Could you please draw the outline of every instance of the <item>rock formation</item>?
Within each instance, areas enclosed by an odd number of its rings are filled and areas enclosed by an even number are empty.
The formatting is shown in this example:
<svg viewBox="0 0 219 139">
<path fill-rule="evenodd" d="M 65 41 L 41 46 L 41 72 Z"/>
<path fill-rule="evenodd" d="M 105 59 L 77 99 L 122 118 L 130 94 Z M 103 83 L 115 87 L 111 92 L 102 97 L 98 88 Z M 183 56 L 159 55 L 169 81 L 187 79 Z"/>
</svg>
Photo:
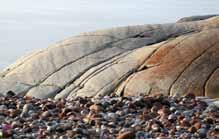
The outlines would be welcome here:
<svg viewBox="0 0 219 139">
<path fill-rule="evenodd" d="M 168 95 L 180 96 L 190 92 L 194 93 L 201 96 L 207 96 L 213 98 L 219 97 L 219 25 L 219 16 L 213 15 L 209 16 L 203 16 L 184 18 L 175 23 L 165 24 L 147 25 L 131 26 L 115 28 L 86 33 L 61 41 L 50 47 L 43 49 L 21 58 L 1 72 L 0 83 L 0 94 L 5 95 L 10 91 L 14 92 L 18 95 L 24 96 L 25 95 L 40 98 L 65 98 L 70 99 L 79 96 L 97 97 L 113 93 L 120 95 L 129 96 L 144 94 L 162 93 Z"/>
</svg>

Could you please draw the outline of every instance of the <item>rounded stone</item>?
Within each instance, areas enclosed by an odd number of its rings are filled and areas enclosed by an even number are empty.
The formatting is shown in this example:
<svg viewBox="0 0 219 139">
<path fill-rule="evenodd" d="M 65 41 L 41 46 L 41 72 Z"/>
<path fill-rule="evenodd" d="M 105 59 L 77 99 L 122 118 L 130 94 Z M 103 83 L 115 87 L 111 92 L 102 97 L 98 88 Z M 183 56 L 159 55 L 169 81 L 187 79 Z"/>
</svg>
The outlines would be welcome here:
<svg viewBox="0 0 219 139">
<path fill-rule="evenodd" d="M 92 111 L 97 112 L 97 113 L 103 110 L 103 109 L 100 105 L 94 104 L 95 105 L 91 105 L 89 109 Z"/>
<path fill-rule="evenodd" d="M 131 139 L 135 138 L 135 133 L 131 131 L 128 131 L 123 133 L 119 135 L 118 135 L 116 139 Z"/>
<path fill-rule="evenodd" d="M 206 129 L 202 128 L 198 130 L 199 137 L 202 138 L 206 138 L 207 134 L 208 131 Z"/>
</svg>

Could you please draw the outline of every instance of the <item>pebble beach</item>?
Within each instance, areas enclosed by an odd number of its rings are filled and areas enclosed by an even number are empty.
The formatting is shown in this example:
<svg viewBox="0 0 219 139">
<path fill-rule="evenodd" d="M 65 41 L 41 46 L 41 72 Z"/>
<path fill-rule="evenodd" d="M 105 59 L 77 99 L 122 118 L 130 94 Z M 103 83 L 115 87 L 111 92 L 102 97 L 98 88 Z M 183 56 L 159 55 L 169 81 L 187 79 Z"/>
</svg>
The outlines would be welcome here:
<svg viewBox="0 0 219 139">
<path fill-rule="evenodd" d="M 169 97 L 159 94 L 158 95 L 131 97 L 107 96 L 100 98 L 83 98 L 79 97 L 69 101 L 65 99 L 54 100 L 52 99 L 39 99 L 28 97 L 19 97 L 11 95 L 4 97 L 0 97 L 0 138 L 8 138 L 21 139 L 25 138 L 30 139 L 56 138 L 67 139 L 172 139 L 176 138 L 181 139 L 197 139 L 201 138 L 206 139 L 219 139 L 219 109 L 216 104 L 219 101 L 214 101 L 210 99 L 198 97 L 192 94 L 189 94 L 183 97 Z"/>
</svg>

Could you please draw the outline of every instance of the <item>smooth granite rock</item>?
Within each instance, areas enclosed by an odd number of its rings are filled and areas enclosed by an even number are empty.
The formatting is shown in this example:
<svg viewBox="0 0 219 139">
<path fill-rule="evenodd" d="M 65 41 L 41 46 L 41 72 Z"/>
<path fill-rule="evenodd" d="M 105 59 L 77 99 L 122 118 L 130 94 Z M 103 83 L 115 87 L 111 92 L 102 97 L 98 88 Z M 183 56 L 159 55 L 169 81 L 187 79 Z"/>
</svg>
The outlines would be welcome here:
<svg viewBox="0 0 219 139">
<path fill-rule="evenodd" d="M 77 96 L 99 97 L 113 93 L 126 96 L 130 96 L 142 94 L 162 93 L 168 95 L 183 95 L 193 91 L 196 95 L 207 96 L 212 98 L 219 97 L 218 71 L 219 63 L 219 17 L 215 15 L 210 15 L 206 16 L 201 16 L 184 18 L 175 23 L 165 24 L 147 25 L 131 26 L 115 28 L 93 32 L 83 33 L 77 36 L 59 42 L 47 48 L 32 53 L 19 59 L 13 64 L 4 69 L 0 74 L 0 95 L 6 95 L 10 90 L 21 96 L 31 96 L 39 98 L 66 98 L 71 99 Z"/>
</svg>

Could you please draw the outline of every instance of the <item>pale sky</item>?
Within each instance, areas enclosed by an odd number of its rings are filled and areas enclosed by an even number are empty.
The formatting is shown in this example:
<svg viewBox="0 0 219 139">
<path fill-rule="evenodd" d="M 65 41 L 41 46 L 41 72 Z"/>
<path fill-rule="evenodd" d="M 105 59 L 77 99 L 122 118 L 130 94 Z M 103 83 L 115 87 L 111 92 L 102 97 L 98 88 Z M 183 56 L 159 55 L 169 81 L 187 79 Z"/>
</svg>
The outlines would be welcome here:
<svg viewBox="0 0 219 139">
<path fill-rule="evenodd" d="M 132 0 L 0 0 L 0 69 L 13 62 L 19 57 L 36 49 L 43 48 L 58 41 L 85 31 L 91 31 L 99 29 L 118 26 L 142 24 L 174 22 L 181 17 L 193 15 L 210 14 L 219 14 L 219 0 L 138 0 L 140 1 Z"/>
</svg>

